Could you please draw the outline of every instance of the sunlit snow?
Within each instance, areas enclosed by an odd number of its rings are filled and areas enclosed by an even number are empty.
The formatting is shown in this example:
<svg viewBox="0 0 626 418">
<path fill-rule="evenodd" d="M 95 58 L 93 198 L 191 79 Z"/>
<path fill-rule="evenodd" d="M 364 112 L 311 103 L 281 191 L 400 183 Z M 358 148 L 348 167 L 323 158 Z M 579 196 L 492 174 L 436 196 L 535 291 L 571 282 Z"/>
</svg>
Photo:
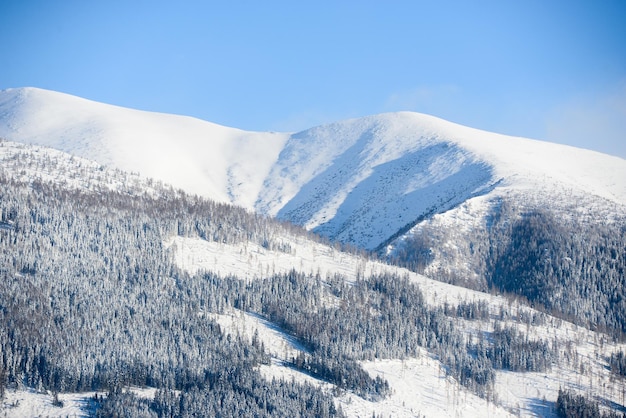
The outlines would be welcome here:
<svg viewBox="0 0 626 418">
<path fill-rule="evenodd" d="M 423 217 L 445 212 L 474 196 L 519 192 L 533 195 L 540 191 L 546 196 L 562 195 L 565 190 L 591 195 L 622 205 L 626 204 L 626 160 L 596 152 L 534 140 L 501 135 L 469 128 L 426 115 L 408 112 L 389 113 L 338 122 L 295 133 L 247 132 L 188 117 L 140 111 L 103 104 L 60 93 L 32 88 L 0 91 L 0 137 L 14 141 L 48 146 L 131 172 L 136 172 L 215 200 L 233 203 L 302 225 L 334 240 L 370 249 L 378 248 L 399 231 L 408 228 Z"/>
</svg>

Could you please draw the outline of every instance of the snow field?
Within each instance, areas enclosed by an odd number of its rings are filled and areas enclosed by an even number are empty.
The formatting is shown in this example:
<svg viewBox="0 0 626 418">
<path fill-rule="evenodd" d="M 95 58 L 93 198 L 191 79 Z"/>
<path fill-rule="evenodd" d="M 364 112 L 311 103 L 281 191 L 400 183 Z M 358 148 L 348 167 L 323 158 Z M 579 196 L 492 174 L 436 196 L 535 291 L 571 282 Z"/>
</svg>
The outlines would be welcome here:
<svg viewBox="0 0 626 418">
<path fill-rule="evenodd" d="M 2 402 L 2 412 L 7 418 L 58 417 L 86 417 L 93 408 L 91 400 L 96 392 L 90 392 L 77 394 L 65 393 L 58 395 L 58 399 L 64 405 L 56 407 L 53 403 L 54 399 L 51 393 L 39 393 L 33 390 L 7 390 L 5 398 Z"/>
<path fill-rule="evenodd" d="M 503 408 L 477 396 L 461 386 L 453 379 L 446 376 L 445 369 L 440 362 L 433 358 L 425 352 L 418 359 L 396 360 L 381 360 L 373 362 L 362 362 L 364 369 L 372 376 L 380 376 L 387 380 L 392 388 L 392 394 L 387 398 L 379 402 L 369 402 L 353 394 L 345 394 L 337 399 L 342 408 L 349 416 L 358 417 L 368 417 L 374 414 L 381 414 L 385 417 L 479 417 L 493 416 L 498 417 L 508 417 L 513 415 Z"/>
</svg>

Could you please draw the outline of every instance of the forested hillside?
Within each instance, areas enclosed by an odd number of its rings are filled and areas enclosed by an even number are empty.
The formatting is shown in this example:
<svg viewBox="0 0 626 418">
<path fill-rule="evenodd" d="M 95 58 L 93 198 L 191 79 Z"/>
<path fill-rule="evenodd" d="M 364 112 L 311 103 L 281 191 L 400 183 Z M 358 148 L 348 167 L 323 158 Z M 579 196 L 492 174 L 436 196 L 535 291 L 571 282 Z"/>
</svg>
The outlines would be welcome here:
<svg viewBox="0 0 626 418">
<path fill-rule="evenodd" d="M 226 336 L 217 324 L 200 314 L 214 300 L 221 300 L 220 295 L 197 292 L 206 281 L 201 277 L 189 277 L 179 272 L 171 263 L 162 246 L 163 239 L 173 234 L 195 234 L 222 241 L 257 240 L 272 245 L 266 234 L 281 230 L 283 226 L 238 209 L 176 194 L 169 199 L 163 194 L 158 199 L 115 192 L 92 193 L 35 182 L 24 184 L 8 179 L 5 172 L 1 175 L 0 264 L 0 336 L 2 388 L 26 386 L 54 391 L 108 390 L 112 392 L 102 410 L 127 411 L 127 404 L 115 404 L 120 388 L 130 385 L 144 385 L 180 391 L 180 412 L 213 415 L 218 411 L 232 416 L 238 413 L 268 415 L 336 415 L 332 399 L 317 388 L 265 381 L 254 368 L 268 359 L 262 350 L 245 340 Z M 150 405 L 154 414 L 163 414 L 165 406 L 158 403 Z"/>
<path fill-rule="evenodd" d="M 481 220 L 460 225 L 453 215 L 442 215 L 426 221 L 416 227 L 404 241 L 400 242 L 393 256 L 396 262 L 440 280 L 485 291 L 503 292 L 525 298 L 531 304 L 548 312 L 621 339 L 626 338 L 626 207 L 578 195 L 577 203 L 563 208 L 563 199 L 555 197 L 553 206 L 531 201 L 523 196 L 506 196 L 489 202 L 486 215 L 476 217 Z M 458 212 L 469 209 L 461 207 Z"/>
<path fill-rule="evenodd" d="M 209 273 L 190 277 L 173 265 L 162 243 L 172 235 L 195 236 L 226 243 L 250 240 L 283 251 L 270 237 L 298 230 L 226 205 L 216 204 L 178 192 L 161 190 L 158 198 L 101 189 L 98 193 L 37 181 L 26 183 L 10 179 L 5 171 L 1 176 L 0 283 L 1 388 L 30 387 L 54 392 L 109 391 L 109 395 L 97 405 L 100 415 L 131 410 L 162 414 L 213 414 L 219 411 L 228 415 L 340 415 L 329 395 L 316 387 L 264 381 L 255 369 L 270 360 L 260 344 L 225 334 L 207 314 L 235 308 L 257 312 L 293 333 L 310 349 L 310 354 L 294 358 L 291 366 L 371 400 L 387 396 L 389 387 L 383 379 L 370 377 L 357 362 L 361 359 L 410 357 L 419 345 L 437 351 L 451 368 L 450 373 L 472 389 L 489 388 L 494 382 L 488 358 L 475 359 L 467 352 L 462 335 L 440 310 L 428 309 L 418 289 L 397 277 L 373 277 L 347 287 L 339 276 L 328 289 L 317 277 L 295 273 L 274 276 L 247 284 L 235 278 L 220 278 Z M 121 389 L 131 385 L 161 388 L 152 402 L 138 400 Z M 327 306 L 327 298 L 340 298 L 343 304 Z"/>
<path fill-rule="evenodd" d="M 474 299 L 461 299 L 459 289 L 431 281 L 420 276 L 419 283 L 430 283 L 428 296 L 417 284 L 417 276 L 381 267 L 377 273 L 364 274 L 367 260 L 356 254 L 342 254 L 342 259 L 360 259 L 350 277 L 339 274 L 321 276 L 312 270 L 298 271 L 299 262 L 289 271 L 273 272 L 247 279 L 201 270 L 190 272 L 177 264 L 172 237 L 215 243 L 231 251 L 248 242 L 273 254 L 301 255 L 314 237 L 298 227 L 179 191 L 159 183 L 50 150 L 4 142 L 0 146 L 2 164 L 0 174 L 0 395 L 28 390 L 48 394 L 61 409 L 63 394 L 89 391 L 101 394 L 83 405 L 81 414 L 105 416 L 342 416 L 355 405 L 367 405 L 370 413 L 398 394 L 399 386 L 393 386 L 383 373 L 371 373 L 371 365 L 381 361 L 411 362 L 424 357 L 440 366 L 440 378 L 453 383 L 445 390 L 464 391 L 503 410 L 520 411 L 520 406 L 499 398 L 520 388 L 502 386 L 509 373 L 537 384 L 539 378 L 555 375 L 565 387 L 588 388 L 595 396 L 586 401 L 590 408 L 618 408 L 623 380 L 624 348 L 601 335 L 562 326 L 560 321 L 505 298 L 461 290 Z M 541 211 L 513 218 L 501 207 L 502 220 L 492 217 L 493 241 L 488 248 L 475 239 L 476 253 L 492 247 L 494 260 L 501 260 L 502 277 L 508 277 L 506 267 L 542 254 L 545 261 L 560 254 L 561 249 L 546 244 L 561 231 Z M 298 343 L 293 356 L 277 359 L 255 331 L 253 337 L 235 331 L 217 319 L 232 314 L 260 318 Z M 615 275 L 619 272 L 618 235 L 606 233 L 603 254 L 615 261 Z M 598 299 L 606 311 L 606 328 L 620 317 L 611 315 L 621 293 L 616 288 L 615 298 Z M 278 367 L 306 377 L 295 381 L 269 377 L 264 371 Z M 545 239 L 535 252 L 515 252 L 527 236 Z M 544 402 L 556 412 L 557 387 L 542 380 L 538 389 L 554 395 Z M 155 390 L 153 397 L 138 397 L 129 387 L 147 387 Z M 388 411 L 398 411 L 407 398 L 401 398 Z M 527 220 L 527 224 L 510 223 L 503 219 Z M 599 275 L 588 283 L 604 283 Z M 15 405 L 1 405 L 9 414 Z M 567 255 L 575 263 L 575 248 Z M 408 406 L 402 414 L 416 414 Z M 596 314 L 579 303 L 574 306 Z M 430 254 L 425 245 L 419 254 Z"/>
</svg>

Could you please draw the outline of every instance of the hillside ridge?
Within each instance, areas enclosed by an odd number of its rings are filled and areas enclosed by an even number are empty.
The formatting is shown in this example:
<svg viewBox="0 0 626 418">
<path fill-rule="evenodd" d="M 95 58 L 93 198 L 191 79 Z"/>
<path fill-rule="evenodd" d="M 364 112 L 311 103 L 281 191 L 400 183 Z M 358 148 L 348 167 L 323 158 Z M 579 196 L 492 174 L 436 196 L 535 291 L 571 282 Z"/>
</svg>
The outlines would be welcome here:
<svg viewBox="0 0 626 418">
<path fill-rule="evenodd" d="M 331 123 L 295 133 L 249 132 L 183 116 L 141 111 L 104 104 L 61 93 L 34 88 L 19 88 L 0 91 L 0 137 L 8 140 L 51 147 L 113 167 L 155 178 L 187 191 L 222 202 L 231 203 L 304 226 L 333 240 L 368 249 L 378 248 L 421 219 L 446 212 L 479 195 L 499 196 L 509 193 L 549 196 L 584 195 L 626 207 L 626 160 L 592 151 L 530 139 L 501 135 L 463 126 L 431 116 L 412 112 L 387 113 Z"/>
</svg>

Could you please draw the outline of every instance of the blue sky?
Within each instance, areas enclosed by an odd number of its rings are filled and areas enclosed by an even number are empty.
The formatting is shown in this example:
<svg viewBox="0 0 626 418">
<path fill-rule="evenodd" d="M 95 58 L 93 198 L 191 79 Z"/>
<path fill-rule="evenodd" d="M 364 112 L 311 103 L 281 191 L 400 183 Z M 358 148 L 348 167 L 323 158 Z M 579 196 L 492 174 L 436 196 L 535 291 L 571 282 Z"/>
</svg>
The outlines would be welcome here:
<svg viewBox="0 0 626 418">
<path fill-rule="evenodd" d="M 566 143 L 626 157 L 626 2 L 621 0 L 595 0 L 351 1 L 135 1 L 5 0 L 0 3 L 0 88 L 32 86 L 65 92 L 98 101 L 140 109 L 187 115 L 247 130 L 298 130 L 336 120 L 390 111 L 407 110 L 423 112 L 469 126 L 502 133 Z"/>
</svg>

